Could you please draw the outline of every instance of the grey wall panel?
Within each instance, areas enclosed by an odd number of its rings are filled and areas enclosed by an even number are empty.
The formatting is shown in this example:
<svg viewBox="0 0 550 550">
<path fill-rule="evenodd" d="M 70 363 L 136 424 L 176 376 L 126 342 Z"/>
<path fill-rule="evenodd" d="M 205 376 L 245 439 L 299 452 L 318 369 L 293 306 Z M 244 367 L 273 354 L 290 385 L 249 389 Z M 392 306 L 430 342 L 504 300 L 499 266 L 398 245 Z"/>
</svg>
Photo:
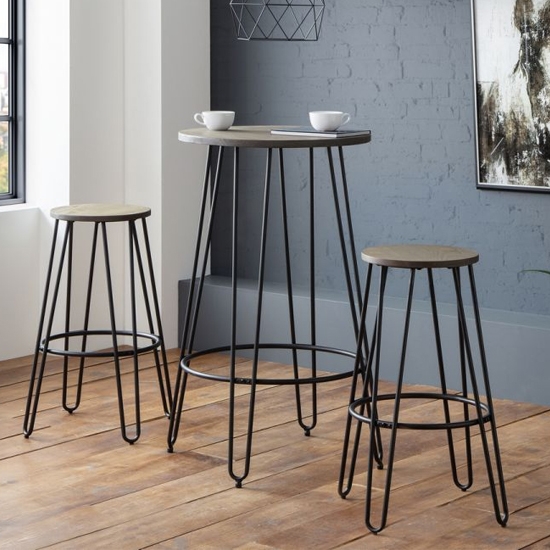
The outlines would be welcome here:
<svg viewBox="0 0 550 550">
<path fill-rule="evenodd" d="M 547 347 L 550 336 L 550 323 L 547 316 L 530 315 L 491 310 L 481 310 L 482 324 L 493 395 L 495 397 L 550 405 L 550 381 L 547 375 L 548 367 Z M 406 382 L 420 384 L 439 385 L 430 303 L 418 299 L 414 304 L 407 354 Z M 231 294 L 229 280 L 224 278 L 209 278 L 205 288 L 195 348 L 202 349 L 225 345 L 229 342 L 229 317 Z M 355 347 L 349 305 L 340 292 L 324 292 L 317 300 L 318 341 L 339 348 L 353 351 Z M 382 378 L 395 381 L 400 357 L 405 303 L 402 299 L 388 298 L 385 315 L 382 363 Z M 265 293 L 262 340 L 273 342 L 288 341 L 287 302 L 286 296 L 278 285 L 269 285 Z M 447 383 L 450 388 L 460 388 L 459 357 L 457 350 L 457 323 L 454 304 L 441 303 L 439 307 L 439 319 L 448 376 Z M 239 287 L 240 306 L 238 310 L 239 343 L 251 343 L 255 323 L 256 287 L 244 280 Z M 299 340 L 307 343 L 309 332 L 309 300 L 304 292 L 295 302 L 299 331 Z M 350 361 L 322 354 L 319 358 L 319 368 L 340 372 L 350 368 Z M 261 359 L 291 364 L 289 353 L 277 351 L 262 351 Z M 180 331 L 189 289 L 189 281 L 180 281 Z M 310 366 L 310 354 L 301 353 L 299 359 L 301 366 Z M 472 324 L 471 312 L 467 309 L 468 322 Z"/>
</svg>

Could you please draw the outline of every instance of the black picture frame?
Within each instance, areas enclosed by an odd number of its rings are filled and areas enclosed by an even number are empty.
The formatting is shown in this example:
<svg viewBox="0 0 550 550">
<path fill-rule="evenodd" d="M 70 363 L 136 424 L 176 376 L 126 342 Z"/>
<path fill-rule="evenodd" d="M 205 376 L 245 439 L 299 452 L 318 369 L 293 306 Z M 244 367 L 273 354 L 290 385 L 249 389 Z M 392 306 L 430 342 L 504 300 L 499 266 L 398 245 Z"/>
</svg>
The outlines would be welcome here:
<svg viewBox="0 0 550 550">
<path fill-rule="evenodd" d="M 550 0 L 535 3 L 531 0 L 471 0 L 475 118 L 477 188 L 522 191 L 550 192 Z"/>
</svg>

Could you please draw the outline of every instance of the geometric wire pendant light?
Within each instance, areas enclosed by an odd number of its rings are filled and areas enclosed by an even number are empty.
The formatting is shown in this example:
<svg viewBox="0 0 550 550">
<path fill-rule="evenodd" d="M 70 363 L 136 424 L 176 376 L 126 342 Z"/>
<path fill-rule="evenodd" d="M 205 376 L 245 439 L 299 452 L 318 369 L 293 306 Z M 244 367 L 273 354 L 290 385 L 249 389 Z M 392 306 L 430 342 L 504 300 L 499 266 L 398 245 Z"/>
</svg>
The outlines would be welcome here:
<svg viewBox="0 0 550 550">
<path fill-rule="evenodd" d="M 238 40 L 271 40 L 294 41 L 318 41 L 325 5 L 325 0 L 230 0 L 230 7 Z"/>
</svg>

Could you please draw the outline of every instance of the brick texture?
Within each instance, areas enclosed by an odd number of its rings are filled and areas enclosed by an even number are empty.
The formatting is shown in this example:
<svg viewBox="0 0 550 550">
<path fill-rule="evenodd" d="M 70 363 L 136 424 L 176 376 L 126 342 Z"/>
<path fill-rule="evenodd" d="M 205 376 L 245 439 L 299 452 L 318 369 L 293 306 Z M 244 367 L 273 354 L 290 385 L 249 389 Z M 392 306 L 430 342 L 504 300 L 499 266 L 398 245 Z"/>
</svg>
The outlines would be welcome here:
<svg viewBox="0 0 550 550">
<path fill-rule="evenodd" d="M 236 124 L 307 124 L 307 112 L 314 109 L 337 109 L 351 112 L 354 124 L 372 129 L 373 143 L 345 151 L 358 250 L 369 245 L 400 242 L 444 243 L 476 248 L 482 257 L 476 273 L 481 306 L 488 308 L 546 314 L 550 313 L 550 278 L 520 271 L 531 268 L 550 268 L 549 248 L 545 236 L 550 230 L 550 194 L 476 189 L 474 102 L 470 0 L 328 0 L 320 40 L 312 43 L 240 42 L 235 39 L 227 0 L 211 0 L 212 64 L 212 108 L 236 110 Z M 241 189 L 242 241 L 239 272 L 244 276 L 254 276 L 258 257 L 257 239 L 262 201 L 264 155 L 257 153 L 243 158 Z M 328 288 L 338 289 L 344 286 L 325 158 L 321 153 L 317 164 L 318 182 L 318 282 Z M 307 158 L 304 152 L 290 152 L 286 157 L 295 281 L 307 283 L 306 219 L 307 205 Z M 229 274 L 230 189 L 224 190 L 223 215 L 217 228 L 212 265 L 216 274 Z M 267 274 L 272 281 L 285 280 L 281 254 L 278 190 L 274 184 Z M 391 283 L 394 295 L 405 293 L 405 283 L 398 275 Z"/>
</svg>

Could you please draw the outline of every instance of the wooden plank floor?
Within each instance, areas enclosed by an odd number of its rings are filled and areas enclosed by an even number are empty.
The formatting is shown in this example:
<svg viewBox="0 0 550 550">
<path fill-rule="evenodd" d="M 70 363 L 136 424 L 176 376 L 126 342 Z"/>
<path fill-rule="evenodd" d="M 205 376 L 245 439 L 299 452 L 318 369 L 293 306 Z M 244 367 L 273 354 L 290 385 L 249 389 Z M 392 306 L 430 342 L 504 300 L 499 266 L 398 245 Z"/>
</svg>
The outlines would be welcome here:
<svg viewBox="0 0 550 550">
<path fill-rule="evenodd" d="M 143 432 L 138 444 L 131 446 L 121 441 L 111 363 L 88 366 L 82 406 L 72 416 L 60 409 L 60 360 L 50 360 L 35 431 L 29 440 L 21 435 L 30 359 L 26 358 L 0 362 L 0 547 L 19 550 L 40 548 L 75 549 L 111 548 L 120 549 L 152 548 L 157 549 L 326 549 L 331 548 L 360 549 L 528 549 L 550 548 L 550 411 L 547 407 L 497 400 L 496 408 L 511 517 L 507 528 L 500 527 L 494 519 L 477 434 L 474 438 L 475 482 L 471 491 L 461 492 L 451 482 L 444 433 L 400 431 L 387 529 L 375 537 L 364 527 L 364 460 L 360 461 L 355 487 L 345 501 L 336 492 L 349 380 L 320 385 L 319 422 L 311 437 L 305 437 L 294 420 L 292 387 L 262 387 L 258 397 L 252 469 L 242 489 L 235 488 L 226 471 L 227 384 L 191 379 L 179 438 L 173 455 L 166 452 L 167 419 L 163 417 L 150 358 L 144 358 L 142 373 Z M 434 403 L 410 406 L 411 414 L 428 415 Z M 173 373 L 177 367 L 177 350 L 169 353 Z M 278 372 L 281 366 L 265 363 L 262 368 Z M 247 388 L 240 388 L 239 405 L 245 402 Z"/>
</svg>

